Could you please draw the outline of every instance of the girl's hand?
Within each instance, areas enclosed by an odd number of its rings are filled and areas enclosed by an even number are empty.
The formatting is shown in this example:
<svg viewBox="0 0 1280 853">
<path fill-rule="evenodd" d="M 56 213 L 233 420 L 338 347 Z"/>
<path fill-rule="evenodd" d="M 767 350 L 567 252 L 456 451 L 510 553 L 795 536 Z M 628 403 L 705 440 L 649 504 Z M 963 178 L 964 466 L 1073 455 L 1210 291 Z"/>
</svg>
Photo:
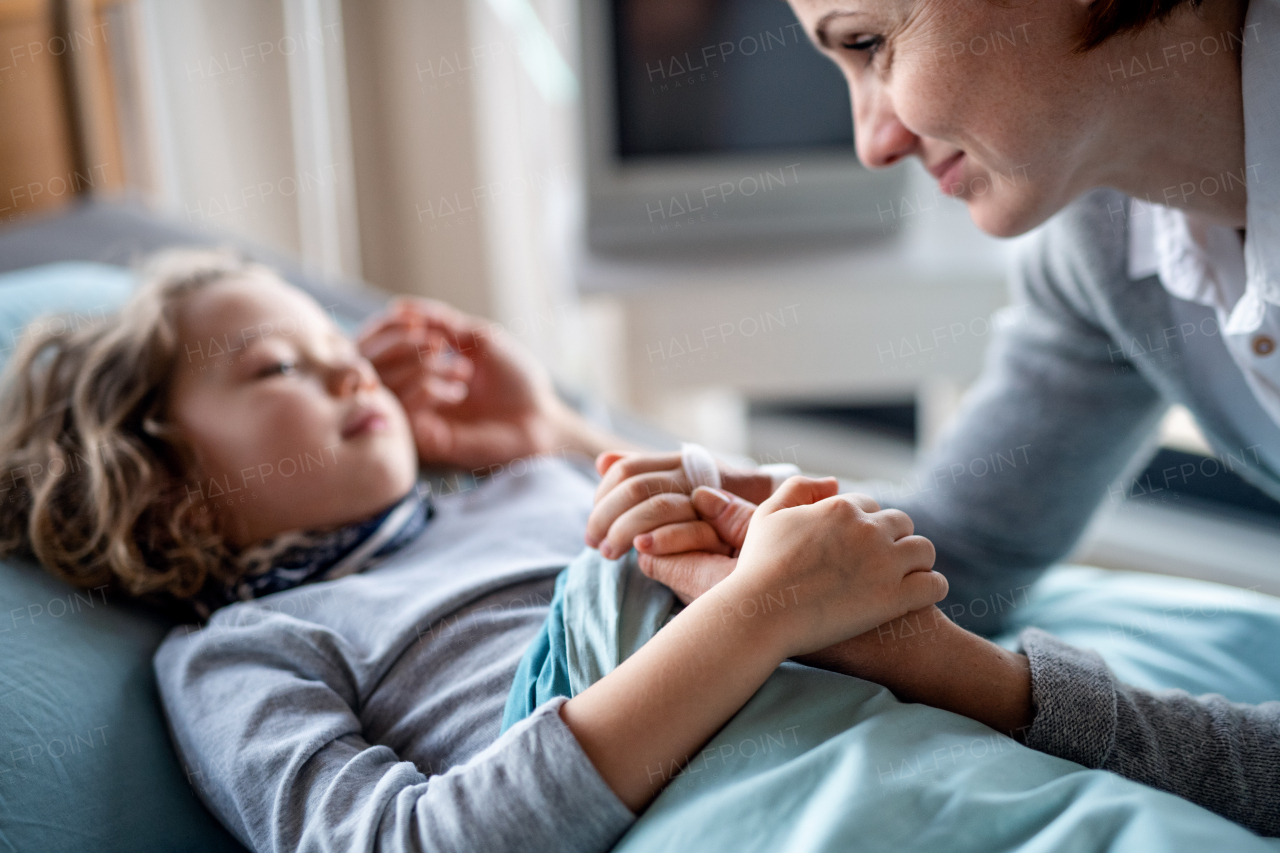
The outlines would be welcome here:
<svg viewBox="0 0 1280 853">
<path fill-rule="evenodd" d="M 759 614 L 760 624 L 775 635 L 787 657 L 812 653 L 943 599 L 948 591 L 946 578 L 931 570 L 935 559 L 934 547 L 926 538 L 913 535 L 913 524 L 906 514 L 894 509 L 867 511 L 865 497 L 836 494 L 837 481 L 792 477 L 754 512 L 734 572 L 706 593 L 718 599 L 721 612 L 745 614 L 744 609 Z M 779 599 L 785 600 L 787 607 L 767 606 Z"/>
<path fill-rule="evenodd" d="M 658 526 L 655 522 L 644 526 L 643 519 L 656 516 L 650 511 L 656 507 L 642 507 L 655 498 L 668 509 L 676 505 L 687 508 L 692 487 L 685 475 L 680 453 L 661 453 L 608 451 L 597 457 L 596 466 L 602 478 L 596 493 L 596 503 L 587 525 L 585 539 L 589 547 L 599 548 L 606 558 L 615 558 L 629 550 L 635 535 Z M 772 479 L 764 473 L 720 466 L 722 485 L 726 491 L 757 504 L 766 499 L 772 492 Z M 696 516 L 689 510 L 686 517 L 658 522 L 664 524 L 676 520 L 693 520 Z"/>
<path fill-rule="evenodd" d="M 368 322 L 356 340 L 361 353 L 372 362 L 384 384 L 396 394 L 408 413 L 421 463 L 472 468 L 501 464 L 522 456 L 567 448 L 574 443 L 576 415 L 556 397 L 551 381 L 539 364 L 495 325 L 463 313 L 442 302 L 404 296 L 392 303 L 388 311 Z"/>
<path fill-rule="evenodd" d="M 690 497 L 671 496 L 687 503 L 686 507 L 669 504 L 670 509 L 654 505 L 667 496 L 661 496 L 647 501 L 631 511 L 614 525 L 614 531 L 630 527 L 634 516 L 638 527 L 643 520 L 644 530 L 634 536 L 633 543 L 639 553 L 638 564 L 644 574 L 670 588 L 686 606 L 730 574 L 737 565 L 737 556 L 756 506 L 732 494 L 706 487 L 698 487 Z"/>
</svg>

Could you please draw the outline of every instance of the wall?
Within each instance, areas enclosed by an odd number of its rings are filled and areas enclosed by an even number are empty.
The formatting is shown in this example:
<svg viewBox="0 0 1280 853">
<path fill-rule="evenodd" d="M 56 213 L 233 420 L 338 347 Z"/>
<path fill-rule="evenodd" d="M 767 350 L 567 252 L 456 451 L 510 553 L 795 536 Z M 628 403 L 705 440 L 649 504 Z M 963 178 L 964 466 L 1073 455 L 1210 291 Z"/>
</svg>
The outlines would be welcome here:
<svg viewBox="0 0 1280 853">
<path fill-rule="evenodd" d="M 192 225 L 230 230 L 295 253 L 301 251 L 297 194 L 310 192 L 332 176 L 326 172 L 301 174 L 295 165 L 286 50 L 322 50 L 337 47 L 335 31 L 286 33 L 281 3 L 256 0 L 142 0 L 142 15 L 147 32 L 148 74 L 158 145 L 161 204 Z"/>
<path fill-rule="evenodd" d="M 473 104 L 474 66 L 466 0 L 348 0 L 343 5 L 347 49 L 353 144 L 364 273 L 368 281 L 388 290 L 415 293 L 446 300 L 467 311 L 487 315 L 492 310 L 482 222 L 465 203 L 479 182 Z"/>
</svg>

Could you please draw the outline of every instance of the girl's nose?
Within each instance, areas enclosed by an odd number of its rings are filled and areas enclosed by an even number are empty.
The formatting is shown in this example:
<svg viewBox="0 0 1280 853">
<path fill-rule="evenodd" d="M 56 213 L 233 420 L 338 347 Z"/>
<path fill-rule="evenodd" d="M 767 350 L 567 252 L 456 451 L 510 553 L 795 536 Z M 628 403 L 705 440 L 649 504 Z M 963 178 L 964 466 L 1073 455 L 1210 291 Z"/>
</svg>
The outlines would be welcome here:
<svg viewBox="0 0 1280 853">
<path fill-rule="evenodd" d="M 858 157 L 865 166 L 872 169 L 885 168 L 918 151 L 921 139 L 901 122 L 886 94 L 876 93 L 860 113 L 856 100 L 854 105 L 855 123 L 855 140 Z"/>
<path fill-rule="evenodd" d="M 344 360 L 334 366 L 330 373 L 330 388 L 335 395 L 341 397 L 348 396 L 365 387 L 371 387 L 377 383 L 377 377 L 372 367 L 364 358 L 353 358 Z"/>
</svg>

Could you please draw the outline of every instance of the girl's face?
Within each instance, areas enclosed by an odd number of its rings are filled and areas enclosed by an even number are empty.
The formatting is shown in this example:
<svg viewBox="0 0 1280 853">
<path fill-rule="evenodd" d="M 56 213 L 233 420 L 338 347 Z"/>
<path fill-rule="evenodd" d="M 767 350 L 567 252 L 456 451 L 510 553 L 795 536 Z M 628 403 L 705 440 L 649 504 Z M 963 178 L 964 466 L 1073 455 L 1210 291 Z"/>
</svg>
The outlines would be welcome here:
<svg viewBox="0 0 1280 853">
<path fill-rule="evenodd" d="M 412 489 L 417 470 L 417 454 L 406 415 L 397 398 L 381 382 L 374 369 L 313 298 L 273 276 L 257 273 L 208 285 L 182 300 L 178 313 L 178 360 L 171 382 L 170 417 L 194 447 L 200 469 L 186 486 L 191 500 L 203 501 L 223 522 L 229 541 L 244 547 L 289 530 L 327 527 L 352 522 L 385 508 Z"/>
<path fill-rule="evenodd" d="M 996 236 L 1013 236 L 1040 224 L 1103 176 L 1090 173 L 1090 163 L 1105 162 L 1097 150 L 1102 119 L 1093 85 L 1106 73 L 1101 56 L 1075 54 L 1076 38 L 1085 26 L 1089 4 L 1083 0 L 1034 0 L 1016 3 L 964 0 L 791 0 L 791 5 L 811 38 L 841 69 L 851 89 L 858 156 L 868 168 L 886 167 L 907 156 L 917 156 L 939 182 L 939 191 L 965 201 L 978 227 Z"/>
</svg>

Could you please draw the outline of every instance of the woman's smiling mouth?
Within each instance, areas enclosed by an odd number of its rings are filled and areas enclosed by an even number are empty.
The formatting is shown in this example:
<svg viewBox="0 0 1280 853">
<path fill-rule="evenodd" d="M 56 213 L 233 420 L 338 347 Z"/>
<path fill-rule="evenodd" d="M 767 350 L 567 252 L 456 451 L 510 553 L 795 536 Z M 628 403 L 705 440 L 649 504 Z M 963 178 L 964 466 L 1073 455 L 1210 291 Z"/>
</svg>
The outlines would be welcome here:
<svg viewBox="0 0 1280 853">
<path fill-rule="evenodd" d="M 965 151 L 959 151 L 945 160 L 929 168 L 928 171 L 938 180 L 940 191 L 949 196 L 958 196 L 964 189 L 963 175 L 965 160 Z"/>
</svg>

